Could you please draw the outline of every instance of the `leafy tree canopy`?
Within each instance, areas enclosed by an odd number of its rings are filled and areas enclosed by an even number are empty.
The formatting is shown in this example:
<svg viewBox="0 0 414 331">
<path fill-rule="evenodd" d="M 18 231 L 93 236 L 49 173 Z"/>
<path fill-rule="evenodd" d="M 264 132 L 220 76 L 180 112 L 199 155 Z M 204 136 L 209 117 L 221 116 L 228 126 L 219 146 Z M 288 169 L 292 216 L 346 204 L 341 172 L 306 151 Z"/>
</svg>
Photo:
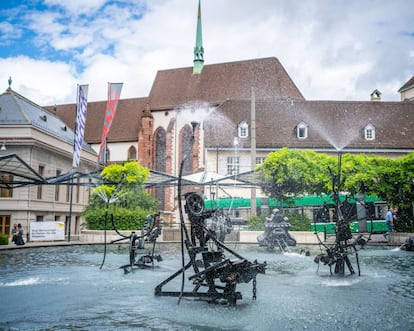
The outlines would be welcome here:
<svg viewBox="0 0 414 331">
<path fill-rule="evenodd" d="M 156 212 L 159 207 L 159 202 L 150 195 L 144 188 L 144 184 L 149 175 L 149 170 L 135 161 L 131 161 L 123 164 L 112 164 L 105 167 L 101 174 L 102 177 L 108 184 L 96 187 L 85 211 L 85 216 L 87 223 L 89 229 L 104 229 L 106 215 L 109 210 L 113 215 L 119 229 L 135 229 L 140 227 L 144 222 L 145 216 Z M 102 211 L 106 208 L 106 212 Z"/>
<path fill-rule="evenodd" d="M 409 208 L 414 200 L 414 152 L 402 157 L 393 159 L 370 154 L 346 154 L 333 156 L 308 150 L 302 151 L 284 148 L 268 155 L 264 162 L 257 169 L 264 191 L 272 197 L 282 199 L 293 195 L 308 194 L 328 194 L 332 192 L 332 178 L 338 179 L 337 175 L 339 174 L 339 183 L 340 190 L 351 194 L 364 193 L 374 194 L 391 205 L 398 206 L 402 208 Z"/>
</svg>

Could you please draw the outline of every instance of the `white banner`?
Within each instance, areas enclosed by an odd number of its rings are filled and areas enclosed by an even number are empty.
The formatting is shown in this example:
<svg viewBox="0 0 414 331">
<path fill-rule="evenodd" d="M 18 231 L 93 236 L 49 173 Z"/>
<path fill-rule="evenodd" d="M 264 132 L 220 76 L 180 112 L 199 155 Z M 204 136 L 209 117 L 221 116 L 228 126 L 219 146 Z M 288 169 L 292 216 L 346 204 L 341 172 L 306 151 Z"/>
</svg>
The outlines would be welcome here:
<svg viewBox="0 0 414 331">
<path fill-rule="evenodd" d="M 30 234 L 29 241 L 46 241 L 65 240 L 64 226 L 64 222 L 30 222 Z"/>
</svg>

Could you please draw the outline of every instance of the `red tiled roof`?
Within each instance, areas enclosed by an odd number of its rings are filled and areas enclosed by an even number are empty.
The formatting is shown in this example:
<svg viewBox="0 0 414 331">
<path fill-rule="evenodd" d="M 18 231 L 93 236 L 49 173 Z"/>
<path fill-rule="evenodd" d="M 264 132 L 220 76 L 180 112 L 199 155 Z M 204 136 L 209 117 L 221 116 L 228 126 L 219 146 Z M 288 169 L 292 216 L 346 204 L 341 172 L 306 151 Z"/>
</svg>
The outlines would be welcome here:
<svg viewBox="0 0 414 331">
<path fill-rule="evenodd" d="M 260 99 L 289 97 L 293 99 L 304 100 L 303 96 L 280 63 L 278 59 L 273 57 L 267 58 L 208 65 L 204 66 L 201 74 L 193 74 L 192 67 L 164 70 L 158 71 L 149 96 L 151 109 L 173 108 L 191 101 L 203 101 L 211 103 L 220 103 L 228 99 L 235 99 L 242 100 L 251 98 L 251 87 L 254 86 L 256 90 L 256 98 L 262 98 Z"/>
<path fill-rule="evenodd" d="M 111 142 L 137 141 L 141 122 L 140 119 L 145 112 L 146 105 L 149 99 L 145 98 L 132 98 L 130 99 L 121 99 L 118 106 L 108 137 L 108 141 Z M 107 101 L 99 101 L 97 102 L 88 102 L 86 124 L 84 136 L 85 141 L 90 144 L 100 143 L 106 105 Z M 74 128 L 76 108 L 76 104 L 56 105 L 56 115 L 62 119 L 72 130 Z M 54 107 L 49 106 L 44 108 L 53 113 Z"/>
<path fill-rule="evenodd" d="M 340 147 L 370 149 L 414 149 L 414 104 L 397 102 L 359 102 L 337 101 L 303 101 L 285 99 L 269 101 L 256 100 L 256 148 L 278 148 L 282 147 L 299 148 L 310 148 L 314 149 Z M 239 101 L 229 100 L 218 109 L 220 120 L 216 122 L 213 115 L 210 125 L 206 125 L 205 143 L 207 147 L 232 147 L 234 137 L 237 136 L 237 125 L 242 121 L 246 121 L 250 127 L 251 106 L 250 101 Z M 308 126 L 308 139 L 298 139 L 296 133 L 296 126 L 302 122 Z M 373 125 L 375 129 L 375 139 L 371 141 L 365 140 L 363 135 L 364 127 L 369 124 Z M 241 142 L 241 147 L 250 147 L 250 137 Z M 222 127 L 225 122 L 230 123 L 226 127 Z M 220 118 L 226 117 L 227 121 Z M 217 126 L 215 122 L 221 123 Z"/>
</svg>

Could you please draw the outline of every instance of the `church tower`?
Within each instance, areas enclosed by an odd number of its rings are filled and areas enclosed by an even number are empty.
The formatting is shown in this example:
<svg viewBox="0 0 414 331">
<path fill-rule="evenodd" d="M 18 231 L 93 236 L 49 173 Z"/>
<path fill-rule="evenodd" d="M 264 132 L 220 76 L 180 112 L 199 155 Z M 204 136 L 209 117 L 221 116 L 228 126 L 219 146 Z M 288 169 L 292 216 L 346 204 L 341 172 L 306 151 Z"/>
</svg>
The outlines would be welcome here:
<svg viewBox="0 0 414 331">
<path fill-rule="evenodd" d="M 202 36 L 201 15 L 201 10 L 200 1 L 202 0 L 199 0 L 198 7 L 197 22 L 196 43 L 194 49 L 194 59 L 193 74 L 200 74 L 203 68 L 204 59 L 203 58 L 204 54 L 204 50 L 202 44 Z"/>
</svg>

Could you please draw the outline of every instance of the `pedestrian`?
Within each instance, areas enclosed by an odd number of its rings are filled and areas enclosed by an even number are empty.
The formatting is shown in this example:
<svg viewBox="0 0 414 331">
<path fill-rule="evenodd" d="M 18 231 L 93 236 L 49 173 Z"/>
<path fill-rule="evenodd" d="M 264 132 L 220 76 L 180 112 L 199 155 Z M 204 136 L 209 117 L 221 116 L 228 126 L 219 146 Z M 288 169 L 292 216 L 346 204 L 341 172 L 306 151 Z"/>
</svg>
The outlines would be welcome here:
<svg viewBox="0 0 414 331">
<path fill-rule="evenodd" d="M 330 221 L 330 215 L 329 208 L 326 202 L 327 201 L 324 201 L 322 206 L 318 209 L 317 216 L 316 215 L 318 223 L 319 222 L 323 222 L 325 223 Z"/>
<path fill-rule="evenodd" d="M 18 245 L 24 245 L 25 243 L 23 239 L 23 236 L 24 232 L 22 227 L 20 223 L 17 226 L 17 228 L 18 230 L 16 239 L 15 244 Z"/>
<path fill-rule="evenodd" d="M 17 239 L 18 230 L 16 222 L 15 224 L 14 222 L 13 227 L 11 231 L 12 237 L 12 242 L 15 243 Z"/>
<path fill-rule="evenodd" d="M 393 219 L 394 221 L 393 211 L 394 211 L 392 207 L 390 207 L 387 212 L 385 218 L 386 223 L 387 227 L 387 231 L 388 232 L 384 233 L 384 237 L 386 240 L 393 231 Z"/>
<path fill-rule="evenodd" d="M 16 243 L 17 239 L 18 230 L 17 225 L 18 224 L 14 223 L 11 233 L 12 233 L 12 243 Z"/>
</svg>

